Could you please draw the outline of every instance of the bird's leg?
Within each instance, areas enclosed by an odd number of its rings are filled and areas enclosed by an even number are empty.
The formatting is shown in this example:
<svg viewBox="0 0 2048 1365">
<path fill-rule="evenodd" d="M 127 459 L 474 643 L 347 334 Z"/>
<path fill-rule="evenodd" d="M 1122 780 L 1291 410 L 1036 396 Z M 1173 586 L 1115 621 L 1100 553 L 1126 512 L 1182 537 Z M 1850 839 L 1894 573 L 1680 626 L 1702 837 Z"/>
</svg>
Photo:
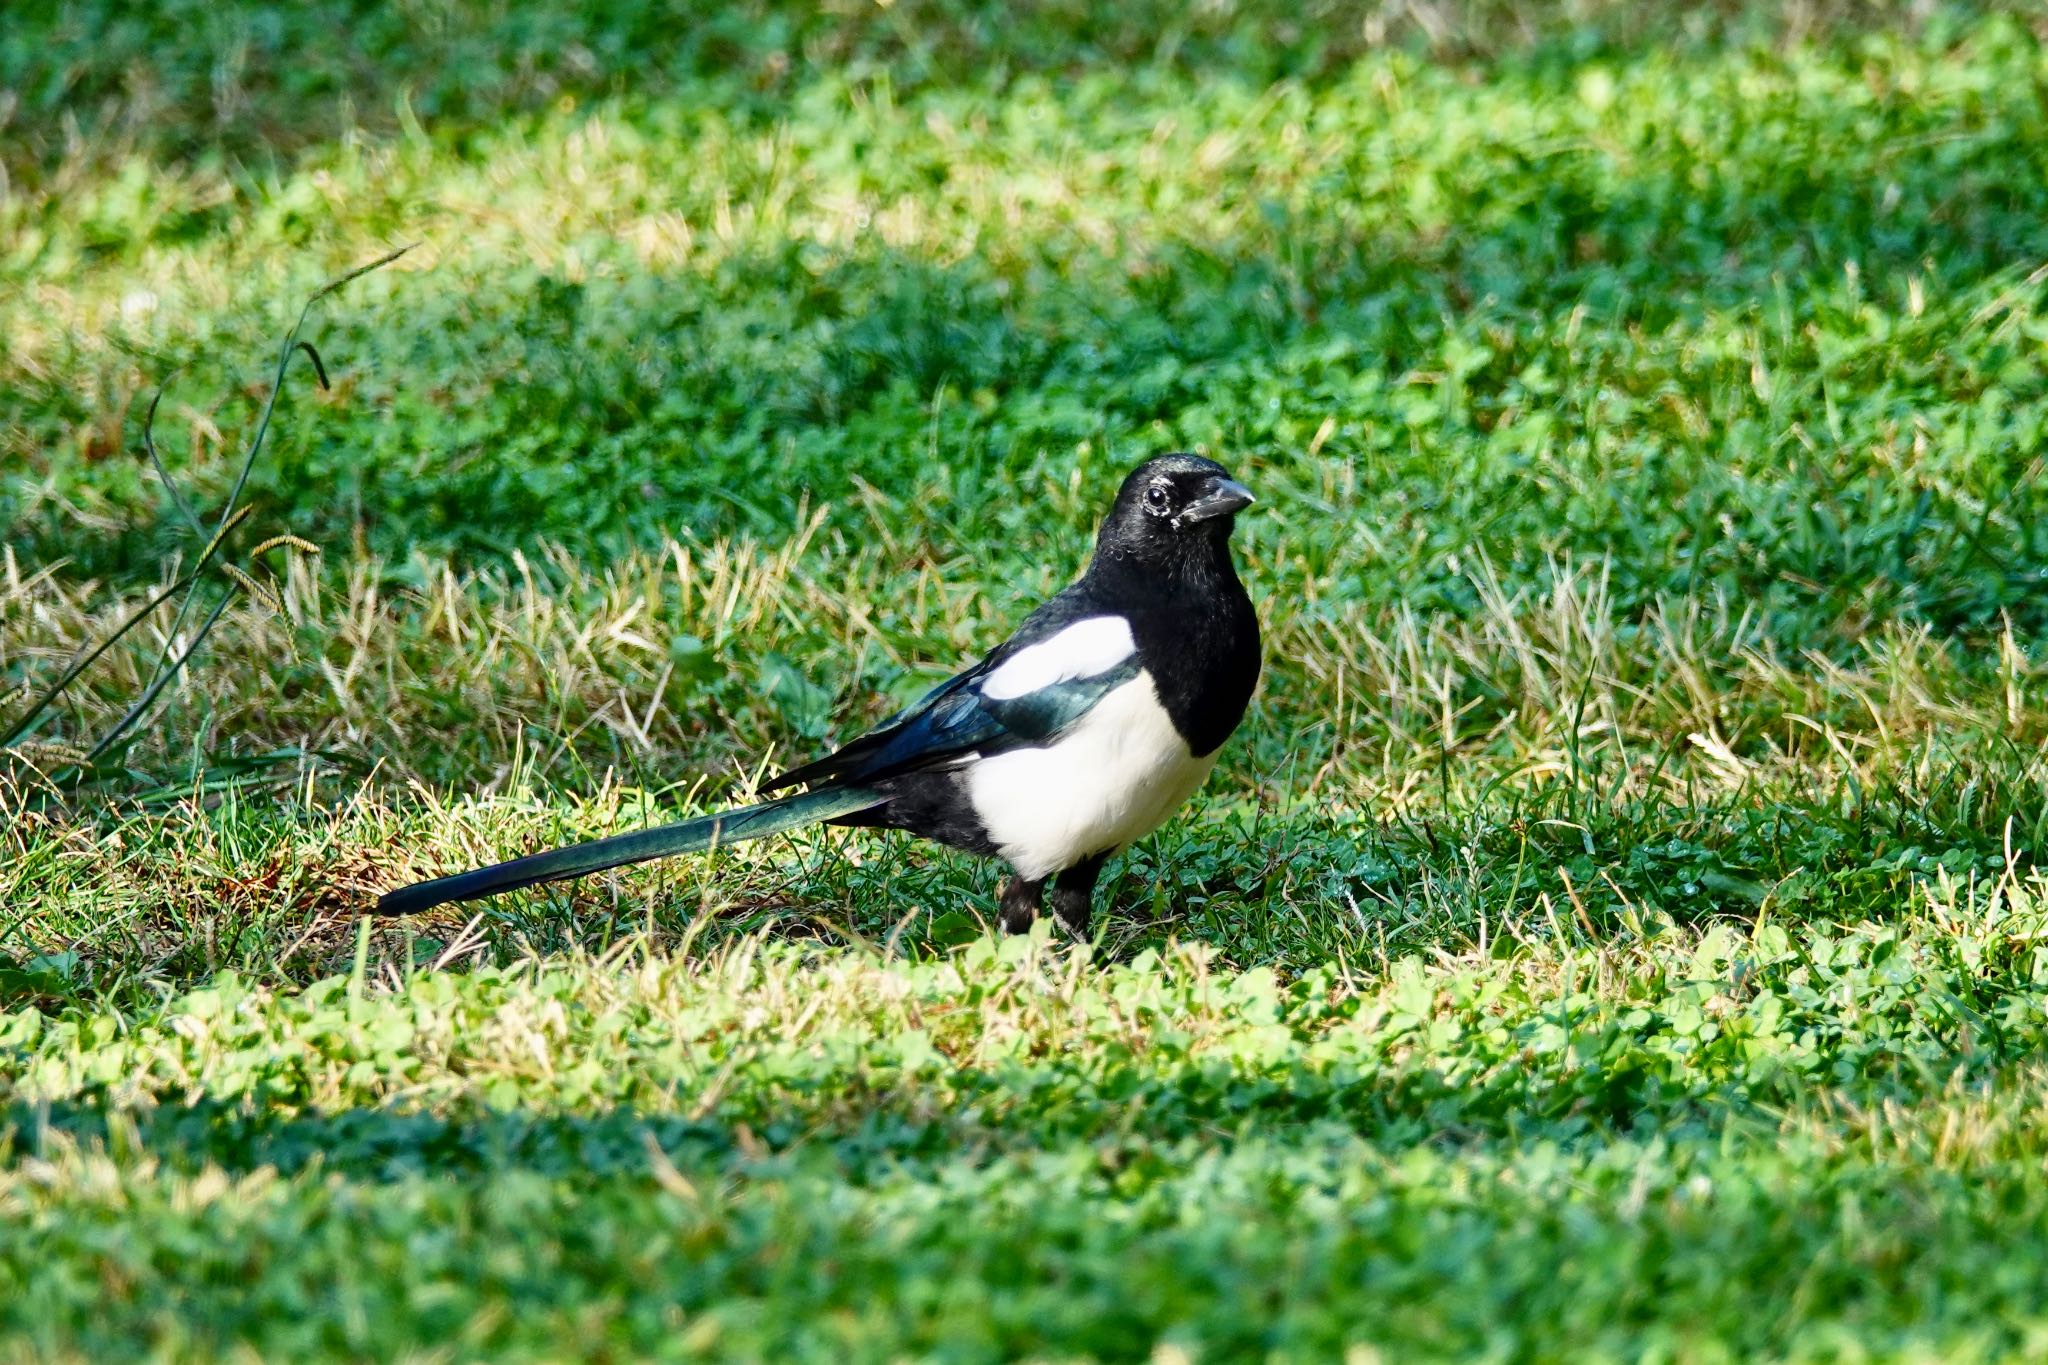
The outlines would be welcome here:
<svg viewBox="0 0 2048 1365">
<path fill-rule="evenodd" d="M 1002 929 L 1007 933 L 1018 934 L 1029 930 L 1037 914 L 1045 882 L 1043 878 L 1029 880 L 1019 876 L 1011 878 L 1001 894 L 999 918 Z"/>
<path fill-rule="evenodd" d="M 1059 873 L 1053 881 L 1050 909 L 1073 937 L 1078 939 L 1087 937 L 1091 916 L 1093 891 L 1108 854 L 1099 854 Z"/>
</svg>

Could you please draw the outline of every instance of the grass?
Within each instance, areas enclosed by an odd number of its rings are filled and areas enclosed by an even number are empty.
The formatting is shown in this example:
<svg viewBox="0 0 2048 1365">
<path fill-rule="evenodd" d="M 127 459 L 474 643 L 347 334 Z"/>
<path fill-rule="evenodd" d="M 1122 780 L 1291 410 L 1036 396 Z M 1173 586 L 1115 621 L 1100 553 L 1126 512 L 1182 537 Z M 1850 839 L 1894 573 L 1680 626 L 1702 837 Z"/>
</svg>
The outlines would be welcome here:
<svg viewBox="0 0 2048 1365">
<path fill-rule="evenodd" d="M 65 778 L 201 619 L 152 615 L 0 761 L 0 1330 L 18 1358 L 1513 1359 L 2017 1359 L 2043 1352 L 2044 977 L 2048 492 L 2041 487 L 2048 59 L 2037 27 L 1969 9 L 1417 5 L 1382 12 L 1250 5 L 1100 14 L 905 1 L 869 8 L 196 6 L 29 12 L 0 43 L 0 726 L 73 656 L 198 560 L 262 412 L 279 339 L 318 284 L 407 241 L 414 251 L 319 303 L 310 330 L 332 384 L 295 370 L 202 605 L 233 595 L 111 773 Z M 1263 692 L 1200 803 L 1113 868 L 1094 944 L 994 940 L 991 869 L 897 839 L 814 833 L 394 924 L 358 919 L 378 888 L 743 797 L 765 769 L 853 731 L 983 648 L 1077 568 L 1102 501 L 1129 464 L 1172 446 L 1222 457 L 1262 495 L 1238 542 L 1269 645 Z M 139 453 L 141 416 L 163 384 L 155 431 L 175 495 Z"/>
</svg>

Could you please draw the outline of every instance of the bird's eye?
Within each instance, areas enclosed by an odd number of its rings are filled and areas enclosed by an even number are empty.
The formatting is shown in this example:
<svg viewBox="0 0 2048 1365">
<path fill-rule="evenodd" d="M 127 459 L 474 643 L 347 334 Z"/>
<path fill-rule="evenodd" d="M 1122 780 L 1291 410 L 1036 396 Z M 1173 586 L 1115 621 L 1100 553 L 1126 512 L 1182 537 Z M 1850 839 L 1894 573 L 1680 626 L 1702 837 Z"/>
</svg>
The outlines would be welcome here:
<svg viewBox="0 0 2048 1365">
<path fill-rule="evenodd" d="M 1155 484 L 1147 488 L 1145 495 L 1146 506 L 1153 510 L 1162 510 L 1166 507 L 1168 500 L 1168 495 L 1166 490 L 1163 486 Z"/>
</svg>

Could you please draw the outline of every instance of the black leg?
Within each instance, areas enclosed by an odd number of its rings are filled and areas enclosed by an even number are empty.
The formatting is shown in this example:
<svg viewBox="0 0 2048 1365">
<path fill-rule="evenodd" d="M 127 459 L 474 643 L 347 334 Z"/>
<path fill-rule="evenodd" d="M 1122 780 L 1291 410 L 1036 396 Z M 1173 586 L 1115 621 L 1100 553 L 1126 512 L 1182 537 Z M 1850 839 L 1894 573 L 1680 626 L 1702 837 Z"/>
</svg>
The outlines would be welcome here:
<svg viewBox="0 0 2048 1365">
<path fill-rule="evenodd" d="M 1035 918 L 1040 904 L 1045 879 L 1027 880 L 1021 877 L 1013 877 L 1004 888 L 1000 901 L 1000 925 L 1005 932 L 1015 934 L 1028 932 Z"/>
<path fill-rule="evenodd" d="M 1102 853 L 1059 873 L 1054 880 L 1050 907 L 1053 913 L 1074 938 L 1084 938 L 1088 935 L 1095 885 L 1108 856 Z"/>
</svg>

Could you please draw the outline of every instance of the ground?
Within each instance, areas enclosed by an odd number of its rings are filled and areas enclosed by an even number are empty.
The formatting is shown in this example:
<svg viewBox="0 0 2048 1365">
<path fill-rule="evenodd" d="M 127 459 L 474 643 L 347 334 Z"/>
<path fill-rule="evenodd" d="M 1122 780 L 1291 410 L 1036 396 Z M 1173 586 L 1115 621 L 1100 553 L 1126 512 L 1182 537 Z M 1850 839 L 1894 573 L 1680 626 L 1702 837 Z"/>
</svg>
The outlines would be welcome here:
<svg viewBox="0 0 2048 1365">
<path fill-rule="evenodd" d="M 0 30 L 0 1285 L 4 1355 L 24 1359 L 1995 1360 L 2048 1354 L 2047 706 L 2048 30 L 1981 10 L 1917 5 L 1065 5 L 374 5 L 34 5 Z M 744 798 L 763 773 L 854 732 L 978 653 L 1073 573 L 1121 473 L 1173 447 L 1221 458 L 1262 497 L 1236 542 L 1267 636 L 1263 690 L 1201 800 L 1112 867 L 1093 943 L 993 937 L 994 869 L 894 837 L 815 832 L 393 923 L 360 918 L 378 888 Z M 22 726 L 67 661 L 198 566 L 194 596 L 159 608 Z M 285 339 L 317 287 L 408 243 L 411 251 L 314 303 L 286 374 L 244 482 Z"/>
</svg>

